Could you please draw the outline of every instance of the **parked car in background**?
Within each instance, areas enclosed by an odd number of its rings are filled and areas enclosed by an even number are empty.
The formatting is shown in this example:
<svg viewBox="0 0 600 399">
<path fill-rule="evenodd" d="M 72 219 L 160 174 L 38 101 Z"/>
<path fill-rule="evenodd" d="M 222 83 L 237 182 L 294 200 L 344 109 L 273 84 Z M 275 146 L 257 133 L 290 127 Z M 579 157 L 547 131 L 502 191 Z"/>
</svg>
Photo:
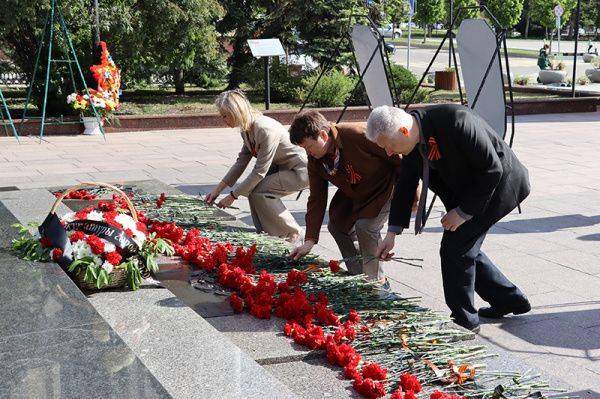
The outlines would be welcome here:
<svg viewBox="0 0 600 399">
<path fill-rule="evenodd" d="M 394 45 L 390 43 L 385 42 L 384 45 L 385 49 L 387 53 L 391 53 L 391 54 L 395 53 L 396 49 L 395 45 Z"/>
<path fill-rule="evenodd" d="M 442 23 L 438 22 L 438 23 L 433 24 L 433 29 L 438 30 L 440 30 L 444 28 L 444 25 Z"/>
<path fill-rule="evenodd" d="M 391 23 L 377 29 L 382 36 L 389 38 L 397 39 L 401 37 L 402 35 L 402 31 L 399 27 L 394 29 L 393 23 L 392 25 Z"/>
</svg>

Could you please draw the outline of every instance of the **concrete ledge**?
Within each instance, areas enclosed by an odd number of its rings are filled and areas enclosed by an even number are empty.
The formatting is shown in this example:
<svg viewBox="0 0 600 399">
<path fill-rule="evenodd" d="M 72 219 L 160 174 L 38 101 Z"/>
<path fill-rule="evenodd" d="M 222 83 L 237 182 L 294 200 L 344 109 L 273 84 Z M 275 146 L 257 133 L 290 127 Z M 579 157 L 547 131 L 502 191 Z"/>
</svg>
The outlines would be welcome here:
<svg viewBox="0 0 600 399">
<path fill-rule="evenodd" d="M 106 126 L 104 130 L 108 133 L 118 133 L 138 131 L 214 128 L 227 128 L 219 113 L 201 113 L 203 114 L 151 115 L 125 115 L 119 116 L 119 125 Z M 575 98 L 559 98 L 519 101 L 515 103 L 515 115 L 579 112 L 596 112 L 600 101 L 600 97 L 579 97 Z M 81 134 L 83 130 L 82 124 L 71 124 L 67 125 L 51 125 L 46 127 L 45 135 L 72 135 Z M 370 113 L 369 107 L 365 106 L 348 107 L 344 117 L 343 121 L 365 121 Z M 299 109 L 264 111 L 265 115 L 272 117 L 285 125 L 290 124 Z M 22 135 L 39 135 L 40 121 L 26 121 L 23 126 Z M 341 106 L 334 108 L 316 108 L 329 120 L 337 120 L 342 110 Z M 421 108 L 432 104 L 414 104 L 409 109 Z M 66 120 L 73 121 L 78 119 L 74 117 Z M 21 120 L 15 120 L 15 125 L 19 124 Z"/>
</svg>

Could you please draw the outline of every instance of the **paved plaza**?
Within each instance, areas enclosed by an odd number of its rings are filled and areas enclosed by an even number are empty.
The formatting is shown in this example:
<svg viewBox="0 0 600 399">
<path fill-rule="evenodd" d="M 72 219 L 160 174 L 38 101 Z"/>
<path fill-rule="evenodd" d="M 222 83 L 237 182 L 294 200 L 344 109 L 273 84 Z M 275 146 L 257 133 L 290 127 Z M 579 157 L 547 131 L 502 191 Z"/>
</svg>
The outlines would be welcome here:
<svg viewBox="0 0 600 399">
<path fill-rule="evenodd" d="M 514 211 L 489 232 L 483 249 L 528 296 L 533 306 L 532 313 L 483 324 L 480 337 L 500 350 L 507 351 L 528 365 L 566 384 L 570 392 L 578 392 L 588 398 L 600 398 L 600 161 L 597 153 L 600 148 L 600 113 L 522 116 L 518 118 L 514 150 L 529 170 L 533 191 L 522 207 L 522 215 Z M 21 189 L 73 184 L 79 181 L 121 182 L 155 178 L 191 194 L 210 192 L 233 162 L 242 142 L 235 129 L 199 129 L 191 130 L 147 132 L 108 135 L 106 142 L 100 137 L 50 137 L 40 144 L 36 138 L 22 138 L 20 145 L 11 137 L 0 138 L 0 187 L 15 186 Z M 440 218 L 444 211 L 438 202 L 423 236 L 404 235 L 397 240 L 397 255 L 425 258 L 425 268 L 417 269 L 391 263 L 384 270 L 392 282 L 392 288 L 406 296 L 422 296 L 424 305 L 447 313 L 443 298 L 438 250 L 441 233 Z M 323 234 L 317 251 L 328 258 L 339 257 L 335 244 L 323 225 Z M 285 202 L 303 226 L 307 191 L 296 201 L 295 196 L 288 197 Z M 235 215 L 251 224 L 247 201 L 241 199 L 235 204 L 241 208 Z"/>
</svg>

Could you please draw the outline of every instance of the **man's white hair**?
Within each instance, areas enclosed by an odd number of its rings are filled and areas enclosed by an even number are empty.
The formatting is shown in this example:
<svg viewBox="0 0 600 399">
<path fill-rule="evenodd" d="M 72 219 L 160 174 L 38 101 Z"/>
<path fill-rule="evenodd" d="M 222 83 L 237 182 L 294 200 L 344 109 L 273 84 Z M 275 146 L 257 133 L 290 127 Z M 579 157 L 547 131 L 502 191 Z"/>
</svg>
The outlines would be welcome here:
<svg viewBox="0 0 600 399">
<path fill-rule="evenodd" d="M 382 135 L 392 139 L 398 132 L 401 127 L 411 128 L 412 122 L 412 117 L 402 109 L 384 105 L 374 109 L 369 116 L 367 123 L 367 138 L 375 143 L 380 135 Z"/>
</svg>

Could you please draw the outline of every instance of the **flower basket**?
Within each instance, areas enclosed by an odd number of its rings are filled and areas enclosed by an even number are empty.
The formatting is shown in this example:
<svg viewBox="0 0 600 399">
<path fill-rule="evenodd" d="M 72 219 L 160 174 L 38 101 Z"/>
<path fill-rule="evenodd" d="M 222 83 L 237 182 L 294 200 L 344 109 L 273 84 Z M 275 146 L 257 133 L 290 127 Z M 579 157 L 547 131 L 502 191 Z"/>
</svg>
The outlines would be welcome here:
<svg viewBox="0 0 600 399">
<path fill-rule="evenodd" d="M 129 197 L 118 188 L 106 183 L 90 183 L 86 182 L 69 188 L 58 196 L 47 217 L 39 228 L 40 240 L 22 238 L 13 242 L 13 249 L 22 252 L 24 248 L 28 257 L 37 253 L 36 260 L 48 261 L 50 259 L 57 263 L 70 274 L 77 285 L 84 290 L 95 290 L 121 287 L 127 284 L 135 291 L 142 282 L 142 270 L 149 272 L 158 272 L 157 254 L 173 255 L 173 249 L 166 241 L 147 234 L 147 226 L 138 219 L 138 213 Z M 99 186 L 113 191 L 113 201 L 99 201 L 96 208 L 88 207 L 78 211 L 69 213 L 60 218 L 56 215 L 56 209 L 71 192 L 90 186 Z"/>
<path fill-rule="evenodd" d="M 100 126 L 103 125 L 103 119 L 101 118 L 99 123 L 97 118 L 94 116 L 91 117 L 87 116 L 83 116 L 82 121 L 84 125 L 85 131 L 84 129 L 83 135 L 101 135 L 102 133 Z"/>
</svg>

